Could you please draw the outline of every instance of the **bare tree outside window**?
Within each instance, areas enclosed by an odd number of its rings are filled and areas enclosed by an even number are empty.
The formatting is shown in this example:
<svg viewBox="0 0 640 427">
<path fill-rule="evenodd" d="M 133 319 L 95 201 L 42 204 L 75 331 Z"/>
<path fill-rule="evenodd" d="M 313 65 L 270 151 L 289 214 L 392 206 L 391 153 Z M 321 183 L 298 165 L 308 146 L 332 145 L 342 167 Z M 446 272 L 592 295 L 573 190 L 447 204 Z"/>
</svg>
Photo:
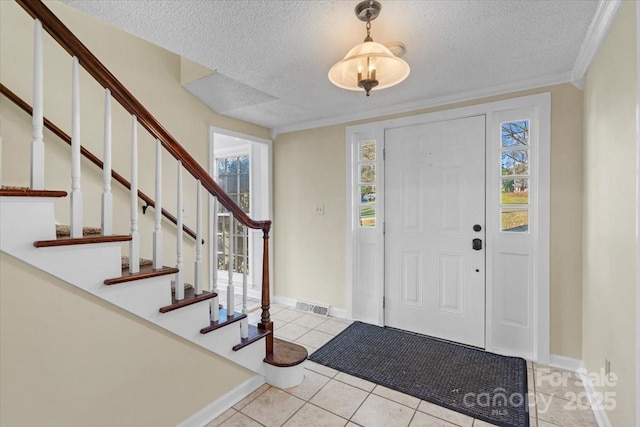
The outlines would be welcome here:
<svg viewBox="0 0 640 427">
<path fill-rule="evenodd" d="M 358 144 L 359 149 L 358 168 L 358 177 L 360 202 L 359 215 L 359 222 L 361 227 L 375 227 L 376 219 L 376 141 L 363 141 Z"/>
<path fill-rule="evenodd" d="M 529 182 L 530 124 L 529 120 L 520 120 L 501 124 L 501 227 L 501 231 L 514 232 L 528 232 L 529 192 Z"/>
</svg>

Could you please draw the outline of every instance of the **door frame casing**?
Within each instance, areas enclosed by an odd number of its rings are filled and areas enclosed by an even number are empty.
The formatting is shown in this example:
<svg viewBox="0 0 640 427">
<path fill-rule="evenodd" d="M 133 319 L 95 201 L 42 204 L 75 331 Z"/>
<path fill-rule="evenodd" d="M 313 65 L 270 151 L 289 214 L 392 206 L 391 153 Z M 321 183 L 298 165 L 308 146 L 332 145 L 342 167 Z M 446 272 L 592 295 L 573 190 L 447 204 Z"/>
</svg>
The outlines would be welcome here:
<svg viewBox="0 0 640 427">
<path fill-rule="evenodd" d="M 262 181 L 266 180 L 267 194 L 261 193 L 261 203 L 263 212 L 262 217 L 254 217 L 254 219 L 263 220 L 272 219 L 274 210 L 273 203 L 273 141 L 271 140 L 218 127 L 209 125 L 208 152 L 208 170 L 211 177 L 215 179 L 215 136 L 220 135 L 226 137 L 247 141 L 252 144 L 256 143 L 263 147 L 262 151 L 266 158 L 261 158 L 260 176 L 251 177 L 251 188 L 254 189 L 253 185 L 256 180 Z M 253 242 L 252 246 L 259 257 L 256 257 L 254 264 L 261 269 L 262 244 L 262 233 L 250 232 L 250 237 Z M 249 297 L 261 299 L 261 291 L 259 291 L 261 271 L 254 273 L 254 286 L 259 289 L 248 289 L 248 293 Z M 274 283 L 274 270 L 273 266 L 274 256 L 269 256 L 269 277 L 270 283 Z M 208 242 L 215 242 L 212 233 L 213 229 L 209 225 L 208 238 Z M 212 211 L 207 212 L 207 221 L 211 226 L 212 218 Z M 270 234 L 271 246 L 273 243 L 273 223 Z M 274 286 L 270 286 L 270 296 L 273 300 Z M 211 281 L 211 274 L 209 271 L 209 281 Z M 227 278 L 223 278 L 225 282 Z M 253 147 L 251 151 L 253 154 Z"/>
<path fill-rule="evenodd" d="M 347 195 L 346 208 L 346 306 L 348 317 L 384 327 L 384 262 L 377 262 L 373 290 L 375 305 L 370 306 L 365 317 L 355 315 L 354 302 L 362 300 L 354 295 L 358 282 L 358 272 L 356 266 L 359 227 L 357 223 L 358 203 L 354 188 L 354 144 L 365 139 L 375 139 L 380 150 L 379 158 L 381 160 L 385 129 L 389 129 L 482 115 L 486 117 L 485 135 L 486 141 L 486 186 L 492 186 L 496 179 L 496 174 L 492 174 L 493 158 L 498 155 L 498 145 L 489 143 L 494 136 L 493 128 L 499 124 L 494 117 L 494 113 L 530 107 L 534 109 L 538 132 L 537 184 L 538 192 L 536 211 L 537 225 L 534 235 L 534 271 L 535 283 L 534 306 L 534 360 L 540 363 L 548 363 L 550 356 L 550 282 L 549 278 L 550 202 L 550 155 L 551 133 L 551 94 L 547 92 L 539 94 L 417 115 L 346 127 L 346 189 Z M 492 340 L 493 325 L 492 290 L 492 272 L 493 258 L 491 252 L 495 231 L 487 227 L 486 240 L 486 273 L 485 349 L 489 351 L 501 351 Z M 382 225 L 384 218 L 384 165 L 382 161 L 377 165 L 377 223 Z M 377 226 L 370 241 L 376 244 L 376 260 L 384 260 L 384 241 L 383 226 Z M 486 216 L 499 215 L 500 206 L 491 206 L 487 190 Z"/>
</svg>

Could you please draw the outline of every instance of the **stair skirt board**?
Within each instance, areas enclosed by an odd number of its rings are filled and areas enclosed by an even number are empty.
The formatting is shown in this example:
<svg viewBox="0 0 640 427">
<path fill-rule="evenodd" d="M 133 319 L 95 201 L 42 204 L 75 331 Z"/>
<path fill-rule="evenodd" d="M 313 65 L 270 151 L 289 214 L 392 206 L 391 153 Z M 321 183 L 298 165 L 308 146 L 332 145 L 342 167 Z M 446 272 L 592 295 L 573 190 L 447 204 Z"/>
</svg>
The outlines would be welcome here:
<svg viewBox="0 0 640 427">
<path fill-rule="evenodd" d="M 204 427 L 212 421 L 263 385 L 266 382 L 264 377 L 260 375 L 255 375 L 233 389 L 209 404 L 176 426 L 179 427 Z"/>
<path fill-rule="evenodd" d="M 227 326 L 207 334 L 201 334 L 199 330 L 196 331 L 197 336 L 193 336 L 192 341 L 212 351 L 217 354 L 233 361 L 259 374 L 267 376 L 269 384 L 271 384 L 271 380 L 267 375 L 266 367 L 270 366 L 263 362 L 265 355 L 265 349 L 264 338 L 252 344 L 237 351 L 233 351 L 233 346 L 239 343 L 240 329 L 240 322 L 235 322 Z M 230 346 L 229 343 L 235 343 Z"/>
<path fill-rule="evenodd" d="M 122 276 L 122 243 L 118 242 L 39 248 L 33 247 L 33 242 L 40 240 L 52 240 L 56 238 L 53 198 L 0 197 L 0 250 L 94 295 L 172 332 L 267 378 L 267 364 L 263 362 L 265 355 L 264 338 L 238 351 L 233 351 L 233 347 L 240 342 L 240 321 L 205 335 L 200 333 L 200 329 L 210 324 L 209 313 L 210 301 L 206 300 L 166 313 L 160 313 L 159 308 L 171 304 L 171 283 L 173 275 L 158 276 L 109 286 L 104 284 L 104 279 Z"/>
</svg>

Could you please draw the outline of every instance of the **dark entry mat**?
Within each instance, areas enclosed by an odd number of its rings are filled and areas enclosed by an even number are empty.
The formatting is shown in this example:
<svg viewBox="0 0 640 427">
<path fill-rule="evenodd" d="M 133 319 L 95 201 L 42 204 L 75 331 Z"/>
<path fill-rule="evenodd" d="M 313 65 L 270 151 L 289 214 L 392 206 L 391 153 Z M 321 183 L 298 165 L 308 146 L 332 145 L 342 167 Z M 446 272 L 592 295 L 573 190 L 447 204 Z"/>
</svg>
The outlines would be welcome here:
<svg viewBox="0 0 640 427">
<path fill-rule="evenodd" d="M 527 401 L 527 371 L 525 359 L 502 356 L 474 348 L 404 331 L 356 322 L 311 355 L 309 359 L 315 362 L 427 401 L 502 427 L 529 427 L 529 417 Z"/>
</svg>

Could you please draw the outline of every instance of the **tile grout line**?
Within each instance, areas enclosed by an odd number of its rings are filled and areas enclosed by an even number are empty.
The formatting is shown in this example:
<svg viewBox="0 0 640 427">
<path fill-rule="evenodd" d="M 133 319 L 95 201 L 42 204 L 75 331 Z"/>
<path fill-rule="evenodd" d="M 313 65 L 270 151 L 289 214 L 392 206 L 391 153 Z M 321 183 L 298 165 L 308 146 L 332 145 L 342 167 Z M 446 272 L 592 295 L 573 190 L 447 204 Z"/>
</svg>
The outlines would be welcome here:
<svg viewBox="0 0 640 427">
<path fill-rule="evenodd" d="M 240 413 L 248 418 L 253 421 L 260 425 L 262 427 L 266 427 L 265 425 L 256 420 L 250 416 L 241 411 L 239 411 Z M 221 427 L 223 427 L 222 425 Z"/>
<path fill-rule="evenodd" d="M 387 397 L 380 396 L 374 393 L 375 387 L 370 391 L 370 392 L 361 388 L 337 379 L 337 374 L 332 378 L 330 378 L 330 380 L 334 380 L 341 383 L 355 388 L 359 390 L 367 392 L 368 394 L 367 396 L 356 410 L 350 419 L 347 421 L 352 421 L 352 418 L 369 396 L 369 395 L 373 394 L 378 397 L 388 400 L 391 402 L 396 403 L 410 409 L 414 411 L 414 415 L 415 417 L 415 412 L 420 412 L 424 414 L 428 415 L 439 420 L 444 421 L 451 424 L 459 427 L 463 427 L 453 422 L 437 416 L 433 414 L 427 412 L 421 411 L 418 409 L 423 399 L 415 398 L 419 400 L 418 406 L 416 408 L 412 408 L 399 402 L 395 402 L 394 400 L 386 398 Z M 350 375 L 345 372 L 337 370 L 339 374 L 340 373 L 344 373 L 348 375 Z M 476 419 L 472 417 L 471 417 L 474 421 Z M 405 394 L 407 393 L 397 392 L 400 393 Z M 333 413 L 333 412 L 326 410 L 329 412 Z M 338 415 L 339 417 L 338 413 L 333 415 Z M 321 388 L 323 388 L 327 385 L 325 384 L 326 385 Z M 452 411 L 457 413 L 457 412 L 452 410 Z M 326 383 L 328 384 L 330 381 Z M 325 365 L 320 365 L 323 366 Z M 377 383 L 376 386 L 378 385 Z M 396 391 L 398 390 L 393 390 Z M 411 396 L 414 397 L 416 396 Z M 430 403 L 432 402 L 427 402 Z M 447 409 L 449 408 L 444 408 Z"/>
<path fill-rule="evenodd" d="M 330 379 L 308 399 L 304 401 L 310 403 L 310 400 L 318 394 L 332 379 L 332 378 L 326 376 L 321 374 L 314 371 L 311 372 L 313 372 L 324 377 Z M 293 394 L 288 391 L 286 390 L 288 389 L 280 389 L 283 391 L 295 397 L 301 398 L 300 397 Z M 308 368 L 303 368 L 306 369 Z"/>
<path fill-rule="evenodd" d="M 271 388 L 273 387 L 269 385 L 266 389 L 257 395 L 252 399 L 245 405 L 240 409 L 236 409 L 232 406 L 231 408 L 236 410 L 236 411 L 240 412 L 251 403 L 267 391 Z M 257 390 L 256 388 L 256 390 L 245 397 L 245 398 L 248 397 Z M 240 399 L 242 400 L 241 401 L 245 399 Z"/>
<path fill-rule="evenodd" d="M 304 401 L 303 399 L 299 399 L 303 401 L 303 405 L 299 406 L 301 407 L 299 408 L 281 424 L 279 425 L 282 426 L 283 426 L 299 412 L 308 402 L 309 401 Z M 296 396 L 290 394 L 291 396 L 298 397 Z"/>
<path fill-rule="evenodd" d="M 367 395 L 353 413 L 348 420 L 350 422 L 354 422 L 356 425 L 355 421 L 352 421 L 353 418 L 364 404 L 367 400 L 371 394 L 370 391 Z"/>
<path fill-rule="evenodd" d="M 416 414 L 418 413 L 417 408 L 416 408 L 413 413 L 411 419 L 409 421 L 408 426 L 410 426 L 414 419 Z"/>
<path fill-rule="evenodd" d="M 305 403 L 309 403 L 311 405 L 337 416 L 342 419 L 346 419 L 345 418 L 337 414 L 326 408 L 321 407 L 318 405 L 311 402 L 311 398 L 312 399 L 334 379 L 313 371 L 315 373 L 329 379 L 313 396 L 308 399 Z M 299 397 L 287 392 L 291 395 L 295 397 Z M 347 424 L 350 420 L 351 419 L 347 419 Z M 284 391 L 286 392 L 286 390 L 282 390 Z"/>
</svg>

